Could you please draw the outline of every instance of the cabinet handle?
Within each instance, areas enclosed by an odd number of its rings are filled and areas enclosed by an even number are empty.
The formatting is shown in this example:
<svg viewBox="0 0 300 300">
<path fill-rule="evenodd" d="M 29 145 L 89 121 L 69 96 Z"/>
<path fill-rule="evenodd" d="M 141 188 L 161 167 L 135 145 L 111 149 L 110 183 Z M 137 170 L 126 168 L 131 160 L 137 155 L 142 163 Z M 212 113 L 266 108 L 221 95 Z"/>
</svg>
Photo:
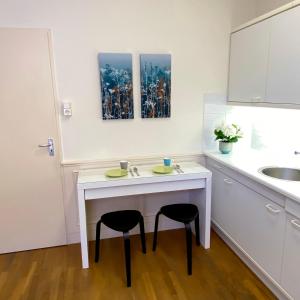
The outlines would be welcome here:
<svg viewBox="0 0 300 300">
<path fill-rule="evenodd" d="M 234 184 L 232 183 L 234 182 L 229 179 L 225 178 L 224 181 L 225 183 L 230 184 Z"/>
<path fill-rule="evenodd" d="M 291 219 L 291 224 L 296 228 L 299 230 L 300 230 L 300 225 L 298 220 L 294 219 L 292 221 Z"/>
<path fill-rule="evenodd" d="M 281 210 L 279 209 L 274 208 L 271 204 L 268 204 L 264 206 L 272 213 L 277 214 L 281 212 Z"/>
</svg>

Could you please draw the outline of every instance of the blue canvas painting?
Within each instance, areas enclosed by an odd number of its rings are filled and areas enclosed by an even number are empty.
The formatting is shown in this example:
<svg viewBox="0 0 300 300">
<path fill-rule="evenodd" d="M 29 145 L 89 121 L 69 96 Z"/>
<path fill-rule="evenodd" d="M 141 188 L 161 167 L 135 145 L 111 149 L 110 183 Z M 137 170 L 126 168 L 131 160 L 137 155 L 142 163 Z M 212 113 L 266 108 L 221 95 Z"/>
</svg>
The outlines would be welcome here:
<svg viewBox="0 0 300 300">
<path fill-rule="evenodd" d="M 101 88 L 102 116 L 103 120 L 114 119 L 134 119 L 133 96 L 132 73 L 132 55 L 126 53 L 122 54 L 110 53 L 99 53 L 99 63 Z"/>
<path fill-rule="evenodd" d="M 171 113 L 171 54 L 140 54 L 140 69 L 141 91 L 141 114 L 142 118 L 166 118 L 170 117 Z"/>
</svg>

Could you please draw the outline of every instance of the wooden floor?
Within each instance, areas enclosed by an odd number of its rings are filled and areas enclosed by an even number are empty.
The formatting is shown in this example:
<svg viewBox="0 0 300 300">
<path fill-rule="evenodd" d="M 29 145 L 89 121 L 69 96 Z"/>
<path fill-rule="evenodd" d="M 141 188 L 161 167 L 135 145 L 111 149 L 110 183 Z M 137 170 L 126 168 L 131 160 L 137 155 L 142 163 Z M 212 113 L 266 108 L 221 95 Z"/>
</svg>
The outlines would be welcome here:
<svg viewBox="0 0 300 300">
<path fill-rule="evenodd" d="M 125 288 L 125 278 L 123 244 L 122 239 L 118 238 L 101 241 L 101 259 L 98 264 L 93 263 L 94 243 L 90 243 L 90 254 L 91 268 L 85 270 L 81 269 L 80 244 L 1 255 L 0 256 L 0 299 L 28 299 L 32 300 L 37 299 L 102 299 L 134 299 L 138 300 L 149 299 L 167 300 L 172 299 L 276 299 L 273 295 L 225 244 L 216 234 L 212 232 L 212 242 L 211 249 L 207 251 L 193 244 L 193 276 L 188 276 L 186 272 L 185 237 L 183 229 L 172 231 L 159 232 L 157 252 L 153 253 L 151 249 L 152 234 L 147 234 L 147 255 L 142 255 L 139 236 L 132 236 L 132 288 Z"/>
</svg>

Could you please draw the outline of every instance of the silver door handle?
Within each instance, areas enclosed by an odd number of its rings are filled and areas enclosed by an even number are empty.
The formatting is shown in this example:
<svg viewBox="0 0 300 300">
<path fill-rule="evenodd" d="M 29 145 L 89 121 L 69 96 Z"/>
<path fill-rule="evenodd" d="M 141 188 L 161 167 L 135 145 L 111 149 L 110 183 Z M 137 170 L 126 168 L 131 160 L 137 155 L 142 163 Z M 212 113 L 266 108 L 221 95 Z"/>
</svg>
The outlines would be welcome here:
<svg viewBox="0 0 300 300">
<path fill-rule="evenodd" d="M 46 144 L 39 144 L 38 147 L 43 148 L 48 148 L 49 157 L 50 156 L 54 156 L 54 142 L 52 138 L 48 138 L 48 143 Z"/>
</svg>

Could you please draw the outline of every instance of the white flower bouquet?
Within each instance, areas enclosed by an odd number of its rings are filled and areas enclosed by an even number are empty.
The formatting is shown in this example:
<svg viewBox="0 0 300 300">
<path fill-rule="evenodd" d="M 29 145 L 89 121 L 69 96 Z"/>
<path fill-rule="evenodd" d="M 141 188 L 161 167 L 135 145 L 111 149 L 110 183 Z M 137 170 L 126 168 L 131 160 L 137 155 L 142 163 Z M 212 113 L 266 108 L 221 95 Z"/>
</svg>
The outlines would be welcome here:
<svg viewBox="0 0 300 300">
<path fill-rule="evenodd" d="M 221 126 L 217 127 L 214 131 L 214 133 L 216 136 L 215 140 L 218 140 L 222 142 L 229 143 L 234 143 L 238 141 L 240 137 L 241 139 L 243 135 L 243 134 L 240 127 L 238 125 L 234 124 L 229 124 L 223 123 Z"/>
</svg>

